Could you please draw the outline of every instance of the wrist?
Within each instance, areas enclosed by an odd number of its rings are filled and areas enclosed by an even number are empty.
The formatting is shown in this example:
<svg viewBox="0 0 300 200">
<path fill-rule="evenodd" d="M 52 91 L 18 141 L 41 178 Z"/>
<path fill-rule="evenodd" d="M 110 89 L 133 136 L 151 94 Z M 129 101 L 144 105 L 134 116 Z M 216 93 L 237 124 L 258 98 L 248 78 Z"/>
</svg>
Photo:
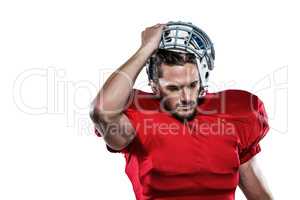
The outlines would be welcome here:
<svg viewBox="0 0 300 200">
<path fill-rule="evenodd" d="M 147 59 L 150 57 L 157 48 L 158 47 L 153 47 L 153 45 L 142 45 L 138 50 L 138 52 L 146 57 L 147 57 Z"/>
<path fill-rule="evenodd" d="M 137 59 L 138 58 L 141 61 L 139 62 L 145 63 L 150 57 L 154 51 L 156 49 L 151 48 L 147 46 L 141 46 L 137 51 L 135 55 Z"/>
</svg>

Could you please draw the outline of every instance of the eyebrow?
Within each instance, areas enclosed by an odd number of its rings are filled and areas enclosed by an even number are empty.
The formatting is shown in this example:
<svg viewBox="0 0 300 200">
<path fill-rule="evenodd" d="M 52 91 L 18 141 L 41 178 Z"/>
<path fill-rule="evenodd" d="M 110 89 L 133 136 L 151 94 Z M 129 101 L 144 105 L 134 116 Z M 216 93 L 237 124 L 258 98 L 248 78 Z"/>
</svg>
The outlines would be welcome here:
<svg viewBox="0 0 300 200">
<path fill-rule="evenodd" d="M 162 79 L 164 85 L 165 84 L 167 86 L 179 86 L 179 83 L 175 82 L 166 81 Z M 187 85 L 197 82 L 201 82 L 199 81 L 201 80 L 197 79 L 192 81 L 188 84 Z"/>
</svg>

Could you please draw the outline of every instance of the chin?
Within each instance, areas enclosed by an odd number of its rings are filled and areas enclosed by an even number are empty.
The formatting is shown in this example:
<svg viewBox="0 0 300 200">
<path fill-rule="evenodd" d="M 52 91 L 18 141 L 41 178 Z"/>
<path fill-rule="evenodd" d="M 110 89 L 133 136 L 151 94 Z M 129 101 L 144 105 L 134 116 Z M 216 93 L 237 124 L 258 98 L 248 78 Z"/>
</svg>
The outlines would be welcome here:
<svg viewBox="0 0 300 200">
<path fill-rule="evenodd" d="M 189 121 L 195 118 L 196 113 L 196 109 L 189 111 L 180 111 L 173 113 L 173 116 L 179 120 L 182 121 Z"/>
</svg>

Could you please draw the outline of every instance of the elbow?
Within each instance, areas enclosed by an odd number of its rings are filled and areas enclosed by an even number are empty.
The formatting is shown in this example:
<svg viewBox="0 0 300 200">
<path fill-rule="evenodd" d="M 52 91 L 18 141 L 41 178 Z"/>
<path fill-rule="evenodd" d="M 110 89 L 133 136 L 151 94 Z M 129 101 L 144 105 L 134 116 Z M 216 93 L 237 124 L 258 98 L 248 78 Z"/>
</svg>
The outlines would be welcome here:
<svg viewBox="0 0 300 200">
<path fill-rule="evenodd" d="M 97 104 L 95 99 L 90 103 L 89 112 L 89 116 L 91 120 L 95 123 L 100 123 L 105 118 L 105 114 L 104 109 L 100 109 L 103 107 L 98 103 Z"/>
<path fill-rule="evenodd" d="M 95 105 L 95 99 L 94 101 L 90 103 L 89 110 L 89 116 L 91 120 L 95 123 L 98 121 L 99 121 L 99 111 Z"/>
<path fill-rule="evenodd" d="M 104 121 L 108 121 L 106 119 L 106 116 L 104 112 L 100 109 L 99 108 L 99 107 L 93 105 L 93 103 L 90 107 L 89 116 L 92 121 L 97 124 Z"/>
<path fill-rule="evenodd" d="M 120 117 L 122 113 L 120 112 L 114 111 L 110 111 L 102 108 L 104 107 L 99 104 L 97 106 L 93 101 L 90 106 L 89 114 L 90 118 L 93 122 L 98 124 L 99 123 L 103 122 L 108 123 L 113 122 Z"/>
</svg>

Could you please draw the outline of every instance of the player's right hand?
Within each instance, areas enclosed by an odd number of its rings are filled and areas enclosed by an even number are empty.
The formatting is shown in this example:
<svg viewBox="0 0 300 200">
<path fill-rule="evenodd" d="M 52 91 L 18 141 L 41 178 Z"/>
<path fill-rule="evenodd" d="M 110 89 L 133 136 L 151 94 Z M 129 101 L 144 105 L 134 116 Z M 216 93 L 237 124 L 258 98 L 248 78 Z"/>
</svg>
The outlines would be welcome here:
<svg viewBox="0 0 300 200">
<path fill-rule="evenodd" d="M 159 45 L 161 38 L 162 33 L 164 29 L 165 27 L 166 29 L 166 24 L 161 24 L 159 23 L 153 26 L 149 27 L 148 27 L 142 32 L 141 37 L 141 47 L 145 47 L 146 48 L 150 51 L 152 52 L 156 50 L 159 46 Z"/>
</svg>

